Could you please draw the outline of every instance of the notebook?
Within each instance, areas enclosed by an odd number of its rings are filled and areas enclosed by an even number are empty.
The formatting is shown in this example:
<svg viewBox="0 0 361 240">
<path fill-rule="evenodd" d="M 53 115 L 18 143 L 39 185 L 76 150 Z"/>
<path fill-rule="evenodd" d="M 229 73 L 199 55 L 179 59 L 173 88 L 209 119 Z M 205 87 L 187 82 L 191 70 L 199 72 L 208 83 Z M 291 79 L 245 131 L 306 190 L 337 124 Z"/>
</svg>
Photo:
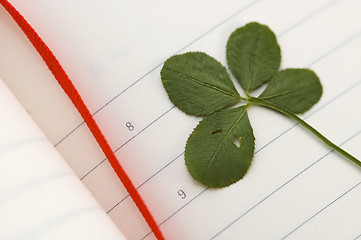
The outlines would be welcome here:
<svg viewBox="0 0 361 240">
<path fill-rule="evenodd" d="M 360 2 L 356 0 L 328 0 L 306 1 L 282 0 L 172 1 L 107 1 L 10 1 L 34 28 L 58 59 L 87 105 L 116 155 L 146 203 L 166 239 L 361 239 L 361 209 L 358 205 L 361 199 L 361 170 L 335 153 L 294 122 L 274 112 L 254 107 L 248 112 L 256 138 L 256 153 L 250 169 L 244 179 L 224 189 L 206 188 L 192 179 L 184 164 L 184 146 L 189 135 L 200 119 L 186 115 L 171 104 L 160 80 L 160 70 L 164 61 L 172 55 L 190 51 L 204 51 L 226 65 L 225 44 L 231 32 L 251 21 L 256 21 L 269 26 L 277 36 L 282 52 L 282 68 L 293 67 L 310 68 L 318 74 L 323 85 L 323 94 L 320 101 L 308 112 L 300 117 L 317 129 L 332 141 L 360 159 L 361 127 L 361 111 L 359 107 L 361 86 L 361 29 Z M 29 42 L 6 12 L 0 8 L 0 77 L 47 137 L 54 148 L 71 168 L 78 179 L 88 190 L 75 191 L 90 198 L 92 209 L 103 216 L 94 218 L 113 229 L 113 223 L 127 239 L 151 239 L 155 238 L 120 182 L 81 118 Z M 20 217 L 34 215 L 31 198 L 19 197 L 16 201 L 26 201 L 30 210 L 18 213 Z M 8 204 L 12 204 L 11 194 L 1 191 Z M 18 237 L 17 225 L 6 222 L 14 229 L 12 237 Z M 2 222 L 11 217 L 11 210 L 1 215 Z M 82 215 L 78 220 L 82 220 L 83 209 L 90 205 L 77 203 Z M 52 223 L 46 222 L 42 230 L 47 231 Z M 2 135 L 2 142 L 6 143 L 9 137 Z M 94 198 L 104 211 L 100 213 Z M 65 206 L 66 202 L 60 201 L 58 206 Z"/>
</svg>

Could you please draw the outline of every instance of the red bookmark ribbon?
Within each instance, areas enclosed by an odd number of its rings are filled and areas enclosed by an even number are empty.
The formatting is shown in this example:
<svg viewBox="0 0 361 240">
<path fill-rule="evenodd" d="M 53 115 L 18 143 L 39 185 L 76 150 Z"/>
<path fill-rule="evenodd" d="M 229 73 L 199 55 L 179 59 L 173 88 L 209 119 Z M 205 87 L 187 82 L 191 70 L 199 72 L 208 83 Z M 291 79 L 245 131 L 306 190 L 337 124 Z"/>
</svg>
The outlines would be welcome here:
<svg viewBox="0 0 361 240">
<path fill-rule="evenodd" d="M 18 11 L 6 0 L 0 0 L 1 4 L 11 16 L 22 30 L 38 52 L 58 82 L 79 112 L 96 140 L 101 148 L 118 177 L 123 184 L 156 237 L 160 240 L 164 238 L 159 228 L 144 201 L 128 176 L 120 164 L 101 131 L 72 82 L 54 55 L 38 34 Z"/>
</svg>

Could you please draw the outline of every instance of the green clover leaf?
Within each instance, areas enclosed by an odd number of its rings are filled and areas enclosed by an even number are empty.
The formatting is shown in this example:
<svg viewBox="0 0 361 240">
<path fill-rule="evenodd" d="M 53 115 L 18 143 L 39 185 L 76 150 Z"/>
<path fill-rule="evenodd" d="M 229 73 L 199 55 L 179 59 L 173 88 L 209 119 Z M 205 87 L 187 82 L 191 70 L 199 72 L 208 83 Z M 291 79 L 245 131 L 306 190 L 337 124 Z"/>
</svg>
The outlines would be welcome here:
<svg viewBox="0 0 361 240">
<path fill-rule="evenodd" d="M 234 31 L 229 38 L 226 49 L 227 62 L 231 71 L 234 75 L 242 87 L 247 93 L 257 88 L 271 79 L 274 74 L 278 71 L 280 65 L 281 57 L 280 48 L 274 34 L 267 26 L 252 22 Z"/>
<path fill-rule="evenodd" d="M 207 186 L 214 187 L 222 187 L 227 186 L 241 179 L 246 173 L 251 163 L 254 152 L 254 138 L 253 131 L 248 118 L 245 105 L 237 108 L 225 109 L 214 113 L 204 118 L 194 130 L 187 141 L 185 153 L 186 164 L 191 175 L 197 180 Z"/>
<path fill-rule="evenodd" d="M 173 104 L 186 113 L 191 115 L 200 116 L 204 116 L 221 109 L 234 104 L 238 102 L 240 98 L 239 94 L 235 88 L 228 72 L 218 61 L 204 53 L 198 52 L 191 52 L 180 55 L 177 55 L 170 58 L 165 62 L 161 72 L 161 76 L 163 84 Z"/>
<path fill-rule="evenodd" d="M 310 109 L 314 104 L 318 102 L 322 94 L 322 87 L 318 77 L 314 72 L 308 69 L 287 69 L 279 72 L 273 77 L 266 88 L 259 97 L 261 99 L 269 102 L 279 106 L 295 114 L 302 113 Z"/>
</svg>

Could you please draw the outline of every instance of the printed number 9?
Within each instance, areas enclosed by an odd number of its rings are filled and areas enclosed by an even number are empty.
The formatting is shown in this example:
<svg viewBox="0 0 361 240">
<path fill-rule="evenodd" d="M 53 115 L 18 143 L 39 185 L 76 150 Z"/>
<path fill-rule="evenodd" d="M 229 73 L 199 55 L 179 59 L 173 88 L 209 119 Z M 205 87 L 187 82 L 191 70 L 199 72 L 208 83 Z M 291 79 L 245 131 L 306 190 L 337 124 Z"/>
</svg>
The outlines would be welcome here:
<svg viewBox="0 0 361 240">
<path fill-rule="evenodd" d="M 126 127 L 127 127 L 129 131 L 133 131 L 134 130 L 134 126 L 129 122 L 126 123 Z"/>
<path fill-rule="evenodd" d="M 183 190 L 179 190 L 178 193 L 179 196 L 183 199 L 187 198 L 186 197 L 186 195 L 184 191 Z"/>
</svg>

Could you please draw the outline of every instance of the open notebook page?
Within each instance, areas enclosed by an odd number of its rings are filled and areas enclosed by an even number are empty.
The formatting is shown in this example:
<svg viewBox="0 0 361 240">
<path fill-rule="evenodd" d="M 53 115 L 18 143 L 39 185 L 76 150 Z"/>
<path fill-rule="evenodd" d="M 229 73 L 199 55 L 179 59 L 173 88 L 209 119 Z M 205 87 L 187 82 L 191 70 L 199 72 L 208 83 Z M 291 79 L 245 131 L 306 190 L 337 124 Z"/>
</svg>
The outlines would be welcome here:
<svg viewBox="0 0 361 240">
<path fill-rule="evenodd" d="M 188 51 L 204 51 L 225 64 L 225 44 L 229 35 L 234 29 L 251 21 L 265 23 L 276 32 L 282 51 L 282 67 L 310 67 L 319 75 L 325 89 L 320 102 L 302 117 L 322 133 L 357 157 L 361 158 L 359 147 L 361 140 L 361 110 L 356 103 L 360 101 L 361 81 L 361 69 L 357 66 L 361 59 L 361 17 L 358 11 L 361 6 L 358 0 L 276 1 L 178 1 L 170 4 L 166 1 L 145 1 L 127 2 L 109 1 L 102 3 L 83 1 L 72 2 L 54 1 L 47 3 L 34 0 L 29 2 L 12 1 L 30 22 L 57 56 L 84 98 L 118 157 L 149 206 L 166 237 L 170 239 L 236 239 L 240 236 L 256 239 L 272 238 L 299 239 L 310 237 L 317 239 L 355 239 L 360 236 L 361 209 L 357 207 L 361 199 L 360 170 L 331 151 L 299 126 L 279 114 L 254 107 L 248 113 L 256 135 L 256 153 L 251 169 L 243 180 L 227 188 L 218 190 L 205 188 L 192 180 L 184 165 L 183 152 L 186 139 L 199 119 L 187 116 L 171 105 L 161 85 L 159 73 L 163 61 L 173 54 Z M 153 238 L 143 222 L 136 231 L 128 228 L 141 220 L 132 207 L 131 200 L 119 186 L 107 162 L 97 149 L 84 125 L 75 118 L 61 118 L 62 132 L 46 125 L 57 121 L 50 116 L 44 126 L 53 142 L 119 227 L 132 239 Z"/>
<path fill-rule="evenodd" d="M 105 213 L 89 192 L 43 134 L 0 79 L 0 106 L 3 113 L 0 122 L 1 135 L 0 140 L 0 231 L 0 238 L 9 240 L 22 239 L 97 239 L 101 238 L 110 239 L 125 239 L 114 224 Z"/>
</svg>

